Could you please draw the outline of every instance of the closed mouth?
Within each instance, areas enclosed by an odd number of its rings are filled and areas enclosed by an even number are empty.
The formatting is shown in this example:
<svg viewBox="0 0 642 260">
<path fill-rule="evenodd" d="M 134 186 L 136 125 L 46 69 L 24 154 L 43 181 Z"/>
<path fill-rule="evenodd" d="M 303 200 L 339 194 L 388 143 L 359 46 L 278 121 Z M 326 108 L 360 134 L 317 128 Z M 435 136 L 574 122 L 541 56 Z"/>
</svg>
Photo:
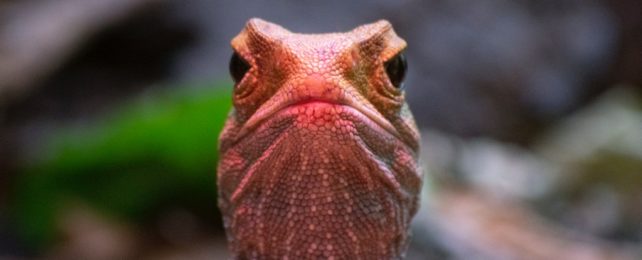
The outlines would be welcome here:
<svg viewBox="0 0 642 260">
<path fill-rule="evenodd" d="M 251 116 L 249 120 L 245 123 L 239 132 L 237 140 L 242 140 L 247 135 L 251 133 L 266 121 L 273 117 L 276 114 L 287 109 L 314 104 L 326 104 L 346 107 L 353 110 L 357 113 L 364 116 L 369 120 L 373 122 L 390 134 L 399 139 L 401 137 L 399 133 L 390 122 L 389 122 L 378 112 L 372 110 L 360 105 L 354 104 L 348 104 L 352 102 L 339 102 L 335 100 L 327 100 L 316 98 L 307 99 L 290 102 L 286 102 L 270 108 L 266 111 L 258 112 Z"/>
</svg>

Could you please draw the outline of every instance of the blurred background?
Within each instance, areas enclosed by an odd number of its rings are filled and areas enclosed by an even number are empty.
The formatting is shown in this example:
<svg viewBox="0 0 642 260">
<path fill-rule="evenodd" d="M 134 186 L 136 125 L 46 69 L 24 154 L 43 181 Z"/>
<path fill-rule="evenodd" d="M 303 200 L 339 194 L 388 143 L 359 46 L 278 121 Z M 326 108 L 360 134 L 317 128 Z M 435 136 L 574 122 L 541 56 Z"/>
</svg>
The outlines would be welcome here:
<svg viewBox="0 0 642 260">
<path fill-rule="evenodd" d="M 73 0 L 0 0 L 0 259 L 224 259 L 228 256 L 221 220 L 216 205 L 215 171 L 217 138 L 230 105 L 231 81 L 228 76 L 229 42 L 251 17 L 261 17 L 297 32 L 313 33 L 349 30 L 361 24 L 387 18 L 408 45 L 409 74 L 406 81 L 408 100 L 423 134 L 422 160 L 427 176 L 420 212 L 413 221 L 413 240 L 407 259 L 642 259 L 642 14 L 642 0 L 465 0 L 341 1 Z"/>
</svg>

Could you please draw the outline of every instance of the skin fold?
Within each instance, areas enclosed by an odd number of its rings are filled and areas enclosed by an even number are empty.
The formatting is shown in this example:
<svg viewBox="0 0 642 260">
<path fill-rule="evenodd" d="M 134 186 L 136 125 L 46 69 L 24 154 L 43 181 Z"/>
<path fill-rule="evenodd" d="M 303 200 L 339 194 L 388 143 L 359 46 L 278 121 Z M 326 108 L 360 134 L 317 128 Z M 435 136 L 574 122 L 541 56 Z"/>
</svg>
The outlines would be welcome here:
<svg viewBox="0 0 642 260">
<path fill-rule="evenodd" d="M 233 109 L 220 136 L 218 175 L 219 206 L 222 213 L 233 259 L 401 259 L 409 243 L 409 223 L 417 211 L 423 175 L 418 168 L 419 133 L 404 98 L 404 91 L 392 83 L 384 65 L 407 48 L 405 41 L 397 36 L 388 22 L 383 20 L 360 26 L 349 32 L 321 34 L 298 34 L 254 17 L 232 41 L 233 51 L 249 68 L 235 84 L 233 98 Z"/>
</svg>

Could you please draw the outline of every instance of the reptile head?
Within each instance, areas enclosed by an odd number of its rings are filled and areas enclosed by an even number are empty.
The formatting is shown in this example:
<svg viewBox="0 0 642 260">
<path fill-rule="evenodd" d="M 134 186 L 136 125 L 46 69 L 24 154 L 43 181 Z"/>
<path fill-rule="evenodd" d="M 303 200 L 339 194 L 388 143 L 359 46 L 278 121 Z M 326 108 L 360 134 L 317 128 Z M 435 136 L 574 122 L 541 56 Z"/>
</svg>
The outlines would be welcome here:
<svg viewBox="0 0 642 260">
<path fill-rule="evenodd" d="M 234 95 L 235 116 L 238 124 L 243 125 L 238 130 L 236 139 L 241 139 L 279 112 L 289 107 L 316 102 L 342 105 L 355 109 L 387 132 L 398 138 L 413 149 L 418 149 L 418 134 L 411 115 L 405 103 L 403 85 L 406 63 L 403 53 L 406 47 L 406 42 L 397 36 L 389 22 L 384 20 L 360 26 L 348 32 L 342 33 L 314 34 L 303 34 L 293 33 L 280 26 L 254 17 L 231 43 L 234 52 L 230 64 L 230 70 L 235 80 Z"/>
<path fill-rule="evenodd" d="M 230 63 L 230 71 L 235 81 L 233 100 L 234 107 L 220 137 L 220 158 L 218 169 L 219 206 L 223 214 L 232 253 L 238 259 L 302 259 L 318 257 L 329 259 L 395 259 L 401 257 L 407 245 L 410 219 L 416 213 L 422 176 L 417 166 L 419 135 L 411 114 L 404 100 L 403 80 L 406 67 L 403 52 L 407 43 L 397 36 L 387 20 L 361 26 L 344 33 L 314 34 L 297 34 L 271 23 L 258 19 L 251 19 L 241 33 L 232 40 L 233 54 Z"/>
</svg>

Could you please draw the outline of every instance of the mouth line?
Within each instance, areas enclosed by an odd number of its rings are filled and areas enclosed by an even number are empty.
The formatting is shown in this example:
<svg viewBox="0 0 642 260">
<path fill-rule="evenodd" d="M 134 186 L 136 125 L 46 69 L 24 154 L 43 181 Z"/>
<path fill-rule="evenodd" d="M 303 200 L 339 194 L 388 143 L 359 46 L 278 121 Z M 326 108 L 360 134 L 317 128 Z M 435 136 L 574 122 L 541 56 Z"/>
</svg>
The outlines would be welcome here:
<svg viewBox="0 0 642 260">
<path fill-rule="evenodd" d="M 364 107 L 349 101 L 345 102 L 334 100 L 329 100 L 317 98 L 307 98 L 309 99 L 298 100 L 290 102 L 271 107 L 267 110 L 251 116 L 241 128 L 237 136 L 237 142 L 241 140 L 246 136 L 252 133 L 256 129 L 260 127 L 263 123 L 271 118 L 278 113 L 287 109 L 295 107 L 303 106 L 315 103 L 320 103 L 339 106 L 343 106 L 354 110 L 368 119 L 396 138 L 402 140 L 400 134 L 391 123 L 386 120 L 380 113 Z"/>
</svg>

